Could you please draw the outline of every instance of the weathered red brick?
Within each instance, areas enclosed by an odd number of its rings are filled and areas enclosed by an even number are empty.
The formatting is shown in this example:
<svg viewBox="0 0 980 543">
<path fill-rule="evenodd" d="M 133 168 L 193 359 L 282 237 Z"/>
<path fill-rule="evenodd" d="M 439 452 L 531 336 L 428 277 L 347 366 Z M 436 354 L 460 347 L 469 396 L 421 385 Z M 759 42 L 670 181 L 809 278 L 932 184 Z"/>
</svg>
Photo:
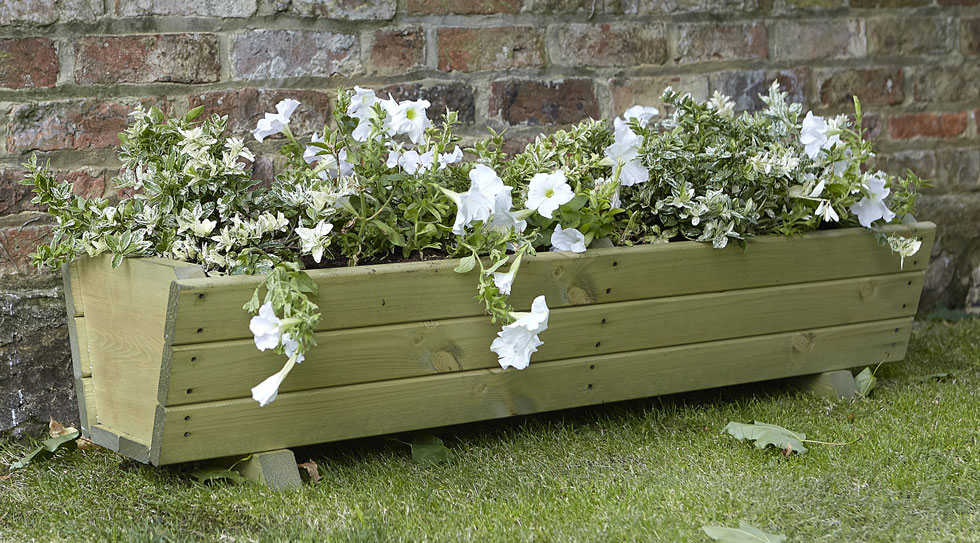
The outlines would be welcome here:
<svg viewBox="0 0 980 543">
<path fill-rule="evenodd" d="M 483 28 L 441 28 L 438 32 L 438 66 L 440 71 L 456 71 L 469 72 L 543 66 L 545 57 L 543 34 L 534 27 L 524 26 L 507 26 Z"/>
<path fill-rule="evenodd" d="M 637 3 L 638 13 L 645 14 L 649 13 L 660 14 L 668 13 L 673 14 L 702 13 L 731 14 L 737 12 L 753 12 L 759 10 L 768 10 L 772 8 L 773 0 L 646 0 Z"/>
<path fill-rule="evenodd" d="M 902 103 L 904 99 L 904 75 L 901 68 L 874 68 L 872 69 L 862 69 L 835 71 L 825 75 L 820 85 L 820 102 L 826 106 L 849 106 L 853 104 L 853 96 L 857 96 L 863 104 L 884 106 Z"/>
<path fill-rule="evenodd" d="M 371 49 L 369 69 L 380 75 L 400 75 L 422 67 L 424 63 L 425 49 L 425 39 L 423 30 L 420 26 L 407 28 L 376 30 L 373 34 L 373 41 Z"/>
<path fill-rule="evenodd" d="M 0 39 L 0 87 L 15 89 L 28 88 L 51 87 L 56 84 L 59 68 L 59 63 L 53 41 L 47 38 L 23 38 L 21 39 Z"/>
<path fill-rule="evenodd" d="M 430 102 L 430 106 L 427 111 L 427 118 L 438 123 L 448 109 L 458 112 L 458 119 L 462 124 L 471 125 L 475 123 L 475 100 L 473 87 L 465 83 L 457 82 L 453 83 L 425 86 L 418 84 L 392 85 L 382 88 L 378 94 L 382 96 L 390 95 L 397 100 L 413 100 L 424 99 Z"/>
<path fill-rule="evenodd" d="M 877 166 L 883 170 L 894 175 L 904 176 L 907 170 L 911 170 L 922 178 L 930 180 L 932 185 L 921 190 L 924 194 L 976 192 L 980 187 L 980 149 L 975 148 L 955 149 L 940 149 L 930 150 L 906 150 L 883 154 L 877 157 Z"/>
<path fill-rule="evenodd" d="M 893 139 L 910 139 L 918 137 L 931 138 L 954 138 L 963 134 L 967 126 L 967 112 L 958 112 L 956 113 L 918 113 L 895 116 L 890 117 L 887 122 L 889 136 Z"/>
<path fill-rule="evenodd" d="M 912 93 L 916 102 L 953 102 L 968 101 L 980 99 L 980 87 L 977 83 L 980 79 L 980 66 L 975 62 L 958 62 L 948 65 L 932 65 L 915 68 L 912 77 Z"/>
<path fill-rule="evenodd" d="M 765 105 L 760 95 L 767 95 L 773 82 L 778 82 L 782 91 L 786 92 L 790 101 L 807 103 L 809 94 L 811 71 L 805 67 L 796 69 L 772 70 L 725 71 L 709 75 L 709 89 L 712 93 L 717 91 L 727 96 L 734 102 L 736 111 L 753 111 L 763 109 Z"/>
<path fill-rule="evenodd" d="M 204 105 L 203 115 L 209 116 L 215 114 L 228 117 L 227 131 L 234 134 L 244 134 L 250 132 L 266 112 L 274 112 L 276 104 L 283 99 L 292 98 L 301 102 L 290 119 L 290 129 L 296 136 L 300 136 L 322 131 L 323 126 L 330 121 L 331 100 L 332 94 L 310 90 L 264 89 L 246 88 L 248 89 L 226 89 L 191 95 L 189 99 L 189 108 Z"/>
<path fill-rule="evenodd" d="M 64 149 L 81 149 L 110 148 L 118 145 L 117 133 L 127 126 L 127 116 L 133 107 L 116 102 L 105 102 L 95 99 L 27 103 L 12 108 L 7 125 L 7 147 L 9 152 L 18 153 L 34 150 L 45 151 Z"/>
<path fill-rule="evenodd" d="M 941 54 L 951 51 L 955 32 L 952 19 L 947 17 L 912 18 L 904 17 L 893 17 L 895 18 L 871 19 L 867 21 L 868 53 L 879 55 L 906 55 Z"/>
<path fill-rule="evenodd" d="M 867 40 L 863 21 L 851 19 L 826 19 L 801 21 L 781 20 L 773 24 L 771 32 L 774 36 L 774 45 L 770 56 L 782 60 L 828 59 L 864 57 L 867 50 Z"/>
<path fill-rule="evenodd" d="M 304 17 L 314 17 L 338 20 L 390 20 L 395 14 L 398 0 L 293 0 L 287 3 L 289 12 Z"/>
<path fill-rule="evenodd" d="M 413 14 L 430 14 L 434 15 L 451 14 L 462 14 L 467 15 L 505 13 L 517 13 L 521 10 L 522 0 L 406 0 L 405 5 L 406 12 Z"/>
<path fill-rule="evenodd" d="M 32 189 L 28 186 L 19 184 L 20 180 L 24 179 L 26 175 L 26 171 L 22 170 L 0 169 L 0 216 L 8 215 L 28 210 L 36 210 L 40 209 L 37 204 L 30 203 L 33 196 Z"/>
<path fill-rule="evenodd" d="M 90 36 L 79 39 L 75 53 L 75 81 L 80 84 L 142 83 L 160 82 L 199 83 L 218 81 L 220 72 L 217 37 L 212 34 L 157 34 L 130 36 Z"/>
<path fill-rule="evenodd" d="M 353 35 L 326 31 L 274 30 L 252 30 L 236 35 L 232 48 L 232 72 L 234 77 L 247 80 L 274 79 L 293 77 L 329 77 L 337 75 L 349 76 L 361 70 L 358 39 Z"/>
<path fill-rule="evenodd" d="M 600 14 L 611 15 L 629 15 L 637 13 L 638 8 L 636 0 L 527 0 L 523 9 L 525 13 L 542 14 L 583 14 L 595 16 Z"/>
<path fill-rule="evenodd" d="M 526 124 L 530 125 L 569 124 L 589 118 L 599 118 L 599 108 L 591 79 L 580 78 L 551 81 L 517 80 L 516 79 L 491 81 L 490 116 L 498 116 L 511 125 Z"/>
<path fill-rule="evenodd" d="M 48 25 L 60 22 L 92 21 L 103 12 L 103 0 L 63 0 L 59 1 L 47 0 L 6 0 L 0 6 L 0 25 L 22 24 L 39 25 Z"/>
<path fill-rule="evenodd" d="M 46 243 L 50 240 L 52 228 L 49 217 L 37 214 L 28 216 L 9 217 L 0 223 L 0 273 L 16 272 L 27 273 L 35 269 L 31 261 L 30 254 L 34 252 L 39 245 Z"/>
<path fill-rule="evenodd" d="M 122 17 L 139 16 L 167 16 L 200 17 L 244 18 L 250 17 L 256 13 L 257 5 L 257 0 L 168 0 L 164 1 L 156 0 L 113 0 L 109 5 L 115 4 L 115 14 Z M 300 0 L 294 0 L 294 4 Z"/>
<path fill-rule="evenodd" d="M 614 78 L 609 83 L 613 114 L 620 114 L 633 105 L 652 106 L 664 111 L 664 106 L 660 99 L 665 88 L 669 86 L 679 93 L 690 93 L 695 100 L 704 101 L 708 96 L 708 76 L 700 74 L 650 77 Z"/>
<path fill-rule="evenodd" d="M 682 23 L 677 25 L 677 44 L 675 60 L 681 63 L 752 59 L 763 59 L 769 56 L 767 27 L 762 22 L 745 23 L 713 23 Z"/>
<path fill-rule="evenodd" d="M 961 43 L 960 50 L 966 55 L 980 55 L 980 17 L 973 19 L 964 19 L 960 21 L 960 35 Z"/>
<path fill-rule="evenodd" d="M 667 50 L 666 27 L 660 23 L 639 23 L 617 22 L 598 24 L 567 24 L 556 29 L 561 63 L 570 66 L 617 66 L 660 65 L 667 61 Z"/>
<path fill-rule="evenodd" d="M 0 216 L 20 213 L 26 211 L 45 211 L 47 206 L 31 203 L 34 195 L 31 187 L 18 183 L 27 176 L 26 170 L 18 169 L 0 169 Z M 95 170 L 84 169 L 75 171 L 54 173 L 56 180 L 70 182 L 74 194 L 87 198 L 103 197 L 106 185 L 104 170 Z"/>
<path fill-rule="evenodd" d="M 891 8 L 908 7 L 923 6 L 931 4 L 933 0 L 850 0 L 850 8 Z"/>
<path fill-rule="evenodd" d="M 827 9 L 831 9 L 844 7 L 844 0 L 786 0 L 786 7 L 790 9 L 810 10 Z"/>
</svg>

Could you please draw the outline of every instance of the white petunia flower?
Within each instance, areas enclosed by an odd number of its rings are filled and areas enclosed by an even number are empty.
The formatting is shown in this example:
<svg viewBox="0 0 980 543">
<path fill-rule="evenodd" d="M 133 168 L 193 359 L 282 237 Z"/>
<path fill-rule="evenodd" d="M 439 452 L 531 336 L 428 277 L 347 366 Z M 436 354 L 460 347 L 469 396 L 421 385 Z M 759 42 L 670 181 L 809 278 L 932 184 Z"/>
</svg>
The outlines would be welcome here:
<svg viewBox="0 0 980 543">
<path fill-rule="evenodd" d="M 313 257 L 316 263 L 320 263 L 324 251 L 330 241 L 327 235 L 333 230 L 333 224 L 325 221 L 322 221 L 312 228 L 297 227 L 295 231 L 301 240 L 302 247 L 302 251 L 310 253 Z"/>
<path fill-rule="evenodd" d="M 261 142 L 268 136 L 281 132 L 285 126 L 289 123 L 290 117 L 300 103 L 293 99 L 288 98 L 281 101 L 276 105 L 277 113 L 266 113 L 264 118 L 259 120 L 256 127 L 252 132 L 255 139 Z"/>
<path fill-rule="evenodd" d="M 321 147 L 310 145 L 306 145 L 304 152 L 303 157 L 307 164 L 311 164 L 321 159 L 321 153 L 328 154 L 328 152 Z M 325 138 L 320 136 L 315 131 L 311 138 L 311 143 L 323 143 Z"/>
<path fill-rule="evenodd" d="M 641 127 L 646 127 L 650 119 L 659 114 L 659 110 L 654 107 L 648 107 L 635 105 L 625 111 L 623 117 L 627 122 L 631 119 L 636 119 Z"/>
<path fill-rule="evenodd" d="M 292 338 L 292 336 L 288 333 L 284 333 L 281 339 L 284 351 L 287 357 L 293 357 L 294 353 L 296 356 L 295 363 L 301 363 L 305 360 L 305 356 L 301 353 L 297 353 L 299 346 L 298 341 Z"/>
<path fill-rule="evenodd" d="M 426 110 L 431 104 L 426 100 L 417 100 L 415 101 L 404 101 L 398 104 L 397 108 L 391 113 L 392 118 L 391 125 L 396 134 L 406 134 L 414 144 L 420 143 L 425 131 L 431 124 L 426 115 Z"/>
<path fill-rule="evenodd" d="M 438 156 L 439 170 L 444 169 L 447 165 L 459 162 L 463 157 L 463 153 L 457 144 L 452 153 L 440 153 Z"/>
<path fill-rule="evenodd" d="M 354 91 L 347 109 L 347 115 L 354 117 L 358 117 L 366 110 L 371 109 L 378 100 L 374 90 L 370 89 L 365 89 L 355 86 Z"/>
<path fill-rule="evenodd" d="M 527 208 L 535 210 L 543 216 L 550 219 L 555 211 L 562 205 L 572 200 L 575 196 L 574 192 L 566 181 L 566 177 L 563 171 L 559 170 L 553 173 L 539 173 L 533 176 L 529 183 L 527 199 L 525 204 Z"/>
<path fill-rule="evenodd" d="M 513 203 L 511 192 L 513 187 L 505 186 L 495 195 L 491 223 L 491 228 L 504 231 L 512 228 L 522 233 L 527 228 L 527 222 L 514 214 L 512 209 Z"/>
<path fill-rule="evenodd" d="M 391 153 L 394 153 L 394 158 L 395 164 L 402 167 L 408 174 L 424 173 L 430 170 L 432 166 L 434 155 L 433 151 L 428 151 L 420 155 L 417 151 L 411 150 L 399 155 L 394 151 L 390 152 L 387 164 L 391 167 L 393 157 Z"/>
<path fill-rule="evenodd" d="M 871 176 L 867 176 L 867 180 L 864 185 L 869 193 L 850 207 L 851 212 L 856 214 L 861 225 L 869 229 L 872 223 L 879 219 L 884 219 L 886 223 L 891 221 L 895 217 L 895 213 L 888 209 L 883 200 L 889 195 L 890 190 L 885 187 L 885 179 L 881 172 L 879 172 Z"/>
<path fill-rule="evenodd" d="M 822 116 L 814 116 L 811 110 L 803 120 L 800 139 L 805 148 L 805 152 L 809 158 L 816 160 L 822 150 L 830 150 L 835 145 L 840 143 L 839 133 L 840 127 L 847 121 L 842 117 L 833 118 L 829 124 Z M 834 169 L 837 170 L 837 164 Z M 846 161 L 844 167 L 846 168 Z"/>
<path fill-rule="evenodd" d="M 605 148 L 605 158 L 602 163 L 620 169 L 619 180 L 621 186 L 630 186 L 645 182 L 649 179 L 649 172 L 639 159 L 639 150 L 642 143 L 642 138 L 630 130 L 628 126 L 624 126 L 615 132 L 615 143 Z"/>
<path fill-rule="evenodd" d="M 493 272 L 492 274 L 494 283 L 502 295 L 510 295 L 511 293 L 513 283 L 520 266 L 523 255 L 519 255 L 510 266 L 507 272 Z"/>
<path fill-rule="evenodd" d="M 454 234 L 461 235 L 465 234 L 465 228 L 472 223 L 478 221 L 486 221 L 490 216 L 493 210 L 494 202 L 481 191 L 477 183 L 473 182 L 467 192 L 460 194 L 449 191 L 445 191 L 455 203 L 457 207 L 457 215 L 452 230 Z"/>
<path fill-rule="evenodd" d="M 513 367 L 520 370 L 528 366 L 531 356 L 543 343 L 537 335 L 546 330 L 548 326 L 549 310 L 546 304 L 544 295 L 536 297 L 532 304 L 530 313 L 512 313 L 517 319 L 513 323 L 503 326 L 491 345 L 491 350 L 498 355 L 498 362 L 502 368 Z"/>
<path fill-rule="evenodd" d="M 263 407 L 277 398 L 279 388 L 287 373 L 286 368 L 283 369 L 269 377 L 251 389 L 252 397 L 257 402 Z"/>
<path fill-rule="evenodd" d="M 839 217 L 829 201 L 823 199 L 818 206 L 815 213 L 822 218 L 823 222 L 839 222 Z"/>
<path fill-rule="evenodd" d="M 559 223 L 555 229 L 551 237 L 552 251 L 570 251 L 576 253 L 586 252 L 585 237 L 581 232 L 574 228 L 562 229 Z"/>
<path fill-rule="evenodd" d="M 483 164 L 477 164 L 468 174 L 472 184 L 475 184 L 484 195 L 489 199 L 494 199 L 500 192 L 504 190 L 505 186 L 502 180 L 494 171 L 494 170 Z"/>
<path fill-rule="evenodd" d="M 280 339 L 280 327 L 281 323 L 280 319 L 276 316 L 271 302 L 267 302 L 260 307 L 258 315 L 251 318 L 249 328 L 253 334 L 256 347 L 261 351 L 268 349 L 273 349 L 278 346 Z"/>
<path fill-rule="evenodd" d="M 319 177 L 324 180 L 337 178 L 339 176 L 349 176 L 353 171 L 353 164 L 346 161 L 347 153 L 347 149 L 341 149 L 338 154 L 340 158 L 339 163 L 337 157 L 332 154 L 319 155 L 316 167 Z"/>
</svg>

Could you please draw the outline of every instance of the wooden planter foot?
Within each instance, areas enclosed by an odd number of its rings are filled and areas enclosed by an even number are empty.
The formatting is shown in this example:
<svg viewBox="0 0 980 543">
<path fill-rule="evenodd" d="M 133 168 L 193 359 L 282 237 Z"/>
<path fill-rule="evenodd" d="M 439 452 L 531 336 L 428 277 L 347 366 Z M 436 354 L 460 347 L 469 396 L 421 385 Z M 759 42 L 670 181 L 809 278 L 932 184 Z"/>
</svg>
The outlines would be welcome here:
<svg viewBox="0 0 980 543">
<path fill-rule="evenodd" d="M 272 451 L 253 453 L 249 459 L 241 462 L 234 469 L 242 474 L 246 478 L 266 485 L 273 490 L 283 490 L 302 487 L 302 482 L 293 451 L 287 449 L 281 449 Z"/>
<path fill-rule="evenodd" d="M 820 396 L 830 398 L 852 398 L 858 394 L 858 388 L 855 379 L 849 370 L 839 370 L 792 378 L 791 385 L 796 389 L 814 393 Z"/>
</svg>

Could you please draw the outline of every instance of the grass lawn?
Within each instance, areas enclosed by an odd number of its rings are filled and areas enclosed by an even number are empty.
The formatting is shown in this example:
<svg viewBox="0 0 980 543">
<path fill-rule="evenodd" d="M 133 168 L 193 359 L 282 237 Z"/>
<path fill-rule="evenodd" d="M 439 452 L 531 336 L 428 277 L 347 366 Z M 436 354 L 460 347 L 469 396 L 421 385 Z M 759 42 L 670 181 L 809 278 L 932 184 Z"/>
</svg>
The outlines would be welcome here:
<svg viewBox="0 0 980 543">
<path fill-rule="evenodd" d="M 0 483 L 0 541 L 529 541 L 710 541 L 699 528 L 705 524 L 737 525 L 741 519 L 792 541 L 887 542 L 980 541 L 980 320 L 926 324 L 915 331 L 907 361 L 880 368 L 878 387 L 867 400 L 834 401 L 792 391 L 778 383 L 751 385 L 436 430 L 456 454 L 454 462 L 426 468 L 412 463 L 408 447 L 392 439 L 373 438 L 297 450 L 298 460 L 315 459 L 324 475 L 322 482 L 291 492 L 275 493 L 257 485 L 199 484 L 190 479 L 188 466 L 154 468 L 134 463 L 106 451 L 79 451 L 13 473 Z M 720 433 L 729 421 L 781 424 L 814 440 L 855 443 L 844 446 L 812 444 L 809 454 L 787 458 L 774 449 L 762 451 Z M 21 444 L 0 447 L 0 477 L 7 475 L 6 465 L 25 450 Z M 949 375 L 941 379 L 924 377 L 941 372 Z"/>
</svg>

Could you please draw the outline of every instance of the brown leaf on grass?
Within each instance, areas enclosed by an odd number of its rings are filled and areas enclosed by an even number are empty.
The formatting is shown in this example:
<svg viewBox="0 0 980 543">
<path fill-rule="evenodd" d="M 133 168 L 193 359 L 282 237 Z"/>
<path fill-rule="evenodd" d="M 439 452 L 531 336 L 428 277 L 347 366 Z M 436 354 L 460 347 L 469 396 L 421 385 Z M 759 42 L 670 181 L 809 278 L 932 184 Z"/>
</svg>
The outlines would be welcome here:
<svg viewBox="0 0 980 543">
<path fill-rule="evenodd" d="M 88 439 L 80 437 L 75 441 L 79 450 L 89 450 L 100 449 L 101 447 Z"/>
<path fill-rule="evenodd" d="M 67 428 L 57 421 L 50 417 L 49 424 L 49 433 L 50 437 L 54 438 L 73 433 L 78 431 L 76 428 L 69 426 Z"/>
<path fill-rule="evenodd" d="M 311 459 L 306 462 L 297 464 L 297 466 L 307 472 L 312 482 L 315 483 L 319 482 L 322 478 L 319 472 L 318 466 L 315 461 Z"/>
<path fill-rule="evenodd" d="M 11 479 L 13 474 L 12 473 L 8 473 L 7 475 L 0 476 L 0 481 L 3 481 Z"/>
</svg>

